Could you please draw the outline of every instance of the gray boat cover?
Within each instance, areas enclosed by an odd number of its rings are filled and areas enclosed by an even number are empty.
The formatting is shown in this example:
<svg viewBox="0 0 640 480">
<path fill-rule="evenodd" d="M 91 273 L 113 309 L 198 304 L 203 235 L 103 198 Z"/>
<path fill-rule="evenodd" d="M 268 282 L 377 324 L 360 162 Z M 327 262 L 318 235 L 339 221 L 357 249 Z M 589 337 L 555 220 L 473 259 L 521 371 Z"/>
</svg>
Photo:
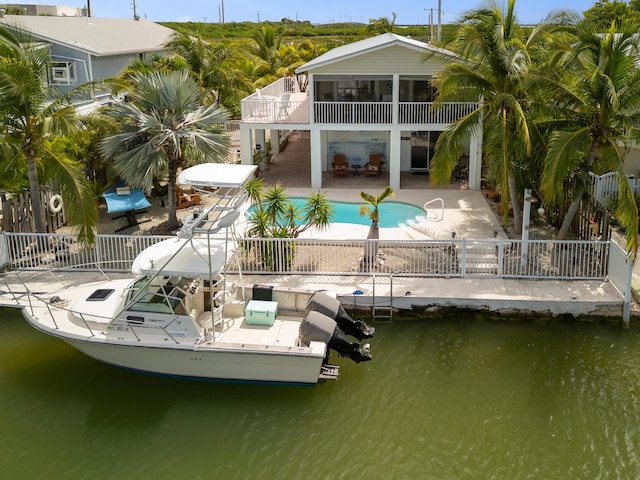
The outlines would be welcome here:
<svg viewBox="0 0 640 480">
<path fill-rule="evenodd" d="M 341 306 L 340 301 L 322 292 L 316 292 L 308 301 L 305 309 L 305 313 L 309 313 L 311 311 L 315 311 L 323 314 L 333 319 L 337 319 Z"/>
<path fill-rule="evenodd" d="M 332 337 L 337 325 L 333 319 L 316 311 L 311 311 L 306 314 L 301 323 L 299 330 L 299 337 L 303 344 L 309 345 L 311 341 L 316 341 L 328 343 L 331 338 Z"/>
</svg>

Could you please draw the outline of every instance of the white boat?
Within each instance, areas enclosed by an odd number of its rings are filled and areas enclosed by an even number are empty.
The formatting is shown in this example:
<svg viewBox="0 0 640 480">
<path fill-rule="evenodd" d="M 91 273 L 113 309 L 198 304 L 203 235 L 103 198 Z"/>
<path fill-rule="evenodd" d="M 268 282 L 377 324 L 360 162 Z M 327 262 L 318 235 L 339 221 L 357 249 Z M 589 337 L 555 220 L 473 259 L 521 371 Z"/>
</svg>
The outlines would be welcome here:
<svg viewBox="0 0 640 480">
<path fill-rule="evenodd" d="M 102 362 L 141 372 L 190 378 L 301 384 L 315 384 L 322 380 L 338 378 L 339 367 L 329 363 L 329 347 L 358 362 L 371 359 L 367 346 L 347 339 L 342 333 L 353 335 L 359 340 L 370 337 L 375 329 L 349 318 L 336 300 L 324 294 L 288 288 L 274 289 L 267 286 L 244 286 L 240 273 L 235 281 L 229 281 L 226 269 L 236 247 L 234 224 L 240 213 L 239 207 L 246 201 L 245 181 L 254 173 L 255 166 L 216 164 L 203 164 L 184 170 L 178 178 L 179 183 L 207 189 L 215 199 L 212 205 L 191 215 L 175 238 L 162 241 L 141 252 L 133 263 L 131 278 L 104 281 L 63 289 L 45 294 L 28 294 L 20 301 L 24 316 L 36 329 L 65 341 L 84 353 Z M 325 332 L 316 333 L 318 322 Z"/>
</svg>

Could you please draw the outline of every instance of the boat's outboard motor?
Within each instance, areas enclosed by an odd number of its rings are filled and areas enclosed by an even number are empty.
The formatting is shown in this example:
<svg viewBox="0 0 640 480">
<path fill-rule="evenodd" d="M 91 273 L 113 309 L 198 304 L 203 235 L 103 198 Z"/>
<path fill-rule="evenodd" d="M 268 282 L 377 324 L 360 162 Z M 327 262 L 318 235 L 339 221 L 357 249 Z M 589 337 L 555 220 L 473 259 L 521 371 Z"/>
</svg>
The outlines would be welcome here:
<svg viewBox="0 0 640 480">
<path fill-rule="evenodd" d="M 309 345 L 311 341 L 318 341 L 327 343 L 328 347 L 338 352 L 339 355 L 348 357 L 357 363 L 371 360 L 370 345 L 366 344 L 361 346 L 356 342 L 350 342 L 343 334 L 339 328 L 336 321 L 327 316 L 315 311 L 310 311 L 304 317 L 299 329 L 299 338 L 305 345 Z"/>
<path fill-rule="evenodd" d="M 357 321 L 350 317 L 341 305 L 340 301 L 322 292 L 316 292 L 309 300 L 306 307 L 305 312 L 316 311 L 335 320 L 341 330 L 345 333 L 361 340 L 373 337 L 376 329 L 362 321 Z"/>
</svg>

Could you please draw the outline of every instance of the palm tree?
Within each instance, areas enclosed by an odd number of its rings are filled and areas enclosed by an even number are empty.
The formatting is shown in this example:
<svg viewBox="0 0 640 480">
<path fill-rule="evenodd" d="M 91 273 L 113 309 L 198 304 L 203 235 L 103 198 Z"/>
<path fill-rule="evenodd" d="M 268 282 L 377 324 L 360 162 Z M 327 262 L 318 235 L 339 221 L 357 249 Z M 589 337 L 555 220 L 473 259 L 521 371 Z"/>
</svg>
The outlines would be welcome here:
<svg viewBox="0 0 640 480">
<path fill-rule="evenodd" d="M 228 160 L 228 137 L 219 130 L 227 119 L 227 112 L 214 106 L 203 107 L 203 102 L 206 95 L 187 71 L 177 72 L 153 72 L 146 74 L 135 74 L 131 80 L 134 86 L 130 102 L 115 104 L 107 113 L 121 121 L 119 132 L 103 139 L 101 143 L 101 154 L 106 157 L 113 157 L 117 169 L 124 180 L 131 186 L 149 191 L 152 187 L 154 178 L 167 174 L 169 213 L 167 228 L 174 229 L 179 226 L 176 209 L 176 181 L 178 169 L 193 163 L 200 163 L 204 161 L 223 162 Z"/>
<path fill-rule="evenodd" d="M 247 57 L 237 48 L 231 48 L 227 43 L 219 42 L 213 44 L 205 41 L 199 36 L 192 36 L 177 32 L 166 46 L 176 55 L 184 60 L 199 83 L 212 94 L 213 100 L 233 113 L 238 113 L 239 102 L 243 95 L 250 93 L 255 89 L 250 78 L 246 75 L 242 63 Z"/>
<path fill-rule="evenodd" d="M 368 215 L 371 220 L 371 223 L 367 237 L 367 240 L 375 240 L 372 242 L 368 242 L 363 259 L 364 264 L 372 265 L 376 260 L 378 253 L 378 244 L 379 234 L 379 206 L 382 201 L 389 197 L 394 197 L 395 193 L 391 187 L 387 186 L 380 194 L 376 196 L 364 192 L 360 192 L 361 199 L 369 205 L 364 205 L 360 207 L 360 215 Z"/>
<path fill-rule="evenodd" d="M 246 237 L 283 239 L 282 243 L 268 242 L 261 244 L 259 255 L 264 265 L 277 270 L 287 269 L 293 263 L 295 254 L 295 244 L 287 239 L 298 238 L 301 233 L 311 228 L 326 229 L 333 219 L 334 208 L 324 192 L 312 192 L 302 205 L 297 205 L 285 195 L 286 187 L 277 184 L 266 191 L 262 191 L 262 179 L 256 178 L 248 181 L 245 186 L 250 198 L 256 203 L 249 216 L 250 226 L 246 233 Z"/>
<path fill-rule="evenodd" d="M 545 37 L 554 25 L 544 22 L 535 27 L 526 41 L 522 41 L 522 33 L 515 15 L 515 0 L 508 0 L 505 11 L 492 2 L 483 8 L 468 12 L 463 18 L 462 24 L 453 38 L 446 40 L 444 46 L 460 54 L 460 61 L 449 62 L 435 77 L 434 83 L 437 88 L 436 106 L 451 101 L 477 102 L 478 108 L 450 125 L 439 137 L 431 164 L 431 176 L 435 183 L 448 184 L 456 164 L 464 152 L 464 147 L 470 137 L 482 130 L 485 140 L 483 144 L 484 158 L 499 187 L 504 215 L 504 224 L 508 222 L 509 202 L 513 205 L 515 231 L 520 234 L 521 222 L 520 203 L 518 199 L 515 169 L 516 162 L 525 160 L 532 152 L 532 134 L 528 120 L 528 95 L 522 84 L 531 64 L 529 50 Z"/>
<path fill-rule="evenodd" d="M 369 22 L 365 28 L 361 31 L 361 36 L 365 37 L 369 37 L 378 35 L 390 32 L 390 33 L 394 33 L 395 24 L 397 17 L 397 13 L 392 11 L 392 20 L 387 17 L 381 17 L 377 19 L 371 18 L 370 17 Z"/>
<path fill-rule="evenodd" d="M 75 110 L 66 97 L 61 95 L 46 82 L 50 58 L 48 50 L 32 40 L 28 34 L 16 34 L 7 28 L 0 27 L 0 151 L 3 159 L 12 159 L 5 169 L 19 169 L 22 163 L 26 163 L 31 201 L 31 208 L 36 232 L 45 234 L 44 208 L 40 200 L 41 176 L 46 173 L 49 182 L 62 196 L 65 202 L 65 211 L 72 224 L 76 225 L 80 240 L 90 243 L 94 241 L 97 212 L 95 200 L 87 179 L 83 176 L 82 165 L 73 161 L 66 155 L 57 138 L 75 130 L 78 126 Z"/>
<path fill-rule="evenodd" d="M 333 219 L 334 209 L 325 192 L 313 192 L 305 200 L 302 206 L 296 205 L 286 194 L 286 188 L 278 183 L 274 186 L 265 191 L 261 191 L 262 179 L 253 179 L 248 182 L 247 187 L 250 197 L 257 203 L 249 219 L 251 226 L 247 232 L 247 236 L 266 238 L 298 238 L 300 234 L 311 228 L 326 229 Z"/>
<path fill-rule="evenodd" d="M 640 72 L 637 67 L 640 62 L 640 39 L 637 35 L 638 25 L 631 23 L 613 24 L 605 34 L 598 33 L 595 27 L 583 24 L 577 31 L 577 41 L 567 41 L 558 46 L 557 55 L 553 56 L 550 66 L 555 75 L 551 77 L 536 79 L 534 85 L 540 98 L 554 101 L 544 111 L 547 115 L 539 123 L 552 130 L 543 169 L 541 187 L 546 202 L 551 205 L 570 204 L 557 238 L 567 239 L 570 226 L 582 199 L 590 193 L 591 184 L 588 177 L 589 171 L 618 172 L 618 198 L 616 214 L 626 231 L 627 249 L 634 258 L 637 250 L 638 214 L 636 202 L 624 170 L 624 159 L 631 146 L 640 143 Z"/>
</svg>

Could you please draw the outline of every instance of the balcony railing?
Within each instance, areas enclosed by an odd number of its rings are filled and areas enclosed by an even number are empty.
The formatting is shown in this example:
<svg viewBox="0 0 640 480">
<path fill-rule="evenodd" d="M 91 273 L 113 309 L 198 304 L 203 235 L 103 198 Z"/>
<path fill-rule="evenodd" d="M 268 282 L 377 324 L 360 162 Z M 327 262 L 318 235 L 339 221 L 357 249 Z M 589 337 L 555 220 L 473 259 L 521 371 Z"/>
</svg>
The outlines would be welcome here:
<svg viewBox="0 0 640 480">
<path fill-rule="evenodd" d="M 437 107 L 431 102 L 401 102 L 399 105 L 399 124 L 450 124 L 470 113 L 477 108 L 477 103 L 448 103 L 442 104 Z"/>
<path fill-rule="evenodd" d="M 315 123 L 344 123 L 351 124 L 355 123 L 370 124 L 383 124 L 392 122 L 392 102 L 329 102 L 321 101 L 314 103 L 314 117 Z"/>
<path fill-rule="evenodd" d="M 264 94 L 259 97 L 254 94 L 241 101 L 242 115 L 242 120 L 246 123 L 264 123 L 271 124 L 275 123 L 298 124 L 309 124 L 308 105 L 308 98 L 303 94 L 291 94 L 288 100 L 281 95 L 275 98 Z"/>
<path fill-rule="evenodd" d="M 305 92 L 289 93 L 289 98 L 283 97 L 284 93 L 276 94 L 280 91 L 272 88 L 267 91 L 278 95 L 267 94 L 265 89 L 242 100 L 242 121 L 248 123 L 303 124 L 309 123 L 308 103 L 309 98 Z M 393 102 L 350 102 L 316 101 L 313 106 L 314 122 L 320 124 L 393 124 Z M 473 103 L 449 103 L 435 107 L 433 103 L 421 102 L 400 102 L 398 106 L 398 124 L 437 124 L 446 125 L 455 121 L 470 113 L 476 108 L 477 104 Z"/>
</svg>

